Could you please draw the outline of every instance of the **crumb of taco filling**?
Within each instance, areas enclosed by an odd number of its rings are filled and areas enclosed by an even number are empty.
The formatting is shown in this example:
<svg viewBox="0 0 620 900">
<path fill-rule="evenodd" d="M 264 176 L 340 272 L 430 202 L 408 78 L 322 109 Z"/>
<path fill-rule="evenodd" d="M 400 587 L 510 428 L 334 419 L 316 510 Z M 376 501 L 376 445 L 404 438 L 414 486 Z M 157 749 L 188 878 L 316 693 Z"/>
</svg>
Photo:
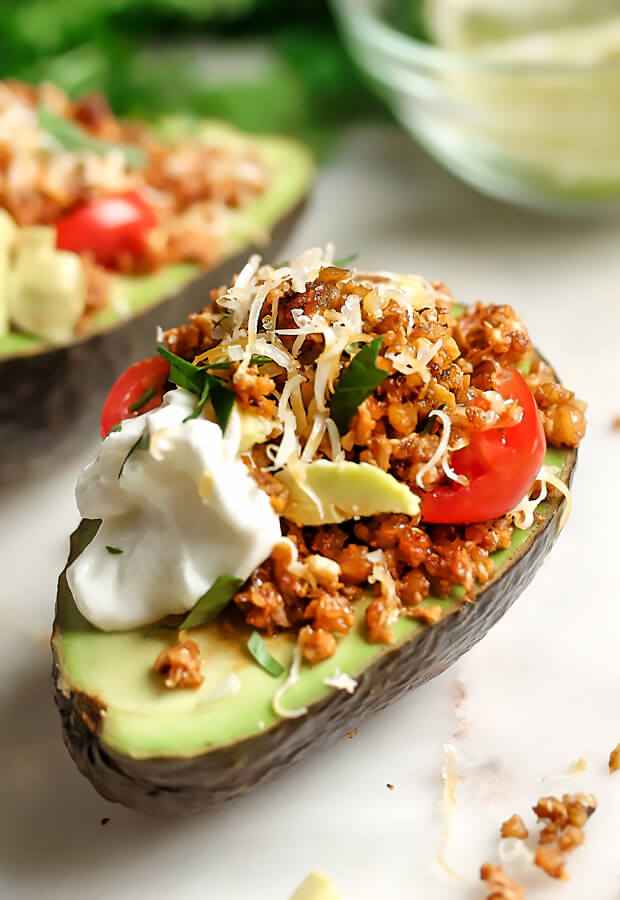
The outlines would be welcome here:
<svg viewBox="0 0 620 900">
<path fill-rule="evenodd" d="M 579 793 L 574 795 L 564 794 L 560 800 L 551 796 L 541 797 L 533 809 L 543 827 L 539 835 L 539 845 L 536 852 L 535 864 L 544 870 L 549 876 L 566 881 L 570 877 L 565 867 L 565 853 L 573 850 L 585 841 L 584 827 L 597 806 L 596 800 L 592 794 Z"/>
<path fill-rule="evenodd" d="M 154 667 L 163 680 L 164 686 L 169 689 L 182 688 L 197 688 L 203 683 L 204 679 L 202 672 L 202 661 L 199 647 L 194 640 L 185 640 L 163 650 L 156 659 Z"/>
<path fill-rule="evenodd" d="M 487 882 L 491 892 L 487 897 L 487 900 L 525 900 L 525 890 L 523 886 L 510 878 L 501 866 L 497 866 L 487 862 L 481 866 L 480 876 L 481 880 Z"/>
<path fill-rule="evenodd" d="M 511 817 L 502 824 L 501 833 L 502 837 L 507 838 L 511 838 L 524 839 L 528 837 L 528 831 L 521 817 L 514 813 Z"/>
</svg>

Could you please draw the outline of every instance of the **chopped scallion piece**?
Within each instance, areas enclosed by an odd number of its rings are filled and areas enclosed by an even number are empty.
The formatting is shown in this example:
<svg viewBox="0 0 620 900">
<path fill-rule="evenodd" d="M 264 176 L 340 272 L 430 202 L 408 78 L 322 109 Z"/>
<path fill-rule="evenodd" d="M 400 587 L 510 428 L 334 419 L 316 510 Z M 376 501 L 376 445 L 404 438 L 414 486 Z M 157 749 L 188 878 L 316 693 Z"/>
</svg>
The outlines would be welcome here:
<svg viewBox="0 0 620 900">
<path fill-rule="evenodd" d="M 353 262 L 357 259 L 359 254 L 354 253 L 342 258 L 334 261 L 333 266 L 340 268 L 346 268 L 349 264 Z"/>
<path fill-rule="evenodd" d="M 153 397 L 155 397 L 157 393 L 157 389 L 153 386 L 151 386 L 140 395 L 134 402 L 129 405 L 128 409 L 132 412 L 138 412 L 142 410 Z"/>
<path fill-rule="evenodd" d="M 106 545 L 105 550 L 109 553 L 115 555 L 120 554 L 123 552 L 121 549 L 114 547 Z"/>
<path fill-rule="evenodd" d="M 254 631 L 250 637 L 247 644 L 248 650 L 261 667 L 274 677 L 280 676 L 285 670 L 281 663 L 271 655 L 259 633 Z"/>
<path fill-rule="evenodd" d="M 139 450 L 148 450 L 150 443 L 150 435 L 145 431 L 136 441 L 129 451 L 122 464 L 118 477 L 120 479 L 127 462 L 134 453 Z"/>
</svg>

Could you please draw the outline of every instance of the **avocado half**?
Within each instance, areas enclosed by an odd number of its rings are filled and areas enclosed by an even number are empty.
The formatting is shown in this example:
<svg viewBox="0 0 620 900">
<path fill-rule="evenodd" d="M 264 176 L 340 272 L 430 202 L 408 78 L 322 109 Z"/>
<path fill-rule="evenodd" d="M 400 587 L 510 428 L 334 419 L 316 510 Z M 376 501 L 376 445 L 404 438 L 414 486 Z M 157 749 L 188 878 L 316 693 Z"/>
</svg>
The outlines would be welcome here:
<svg viewBox="0 0 620 900">
<path fill-rule="evenodd" d="M 281 705 L 292 710 L 306 705 L 307 713 L 295 719 L 278 717 L 272 708 L 273 696 L 287 676 L 272 677 L 251 658 L 245 646 L 250 632 L 224 633 L 217 623 L 190 631 L 207 662 L 205 683 L 197 690 L 165 690 L 152 669 L 157 653 L 176 639 L 174 633 L 147 628 L 123 633 L 104 633 L 92 627 L 77 611 L 64 572 L 60 575 L 52 640 L 55 693 L 66 744 L 79 769 L 105 798 L 147 813 L 161 815 L 193 813 L 235 799 L 302 759 L 310 750 L 344 734 L 406 692 L 442 672 L 485 635 L 523 591 L 554 544 L 564 498 L 557 497 L 539 504 L 537 519 L 531 529 L 514 531 L 511 547 L 494 555 L 496 574 L 490 582 L 477 588 L 474 603 L 463 602 L 463 590 L 456 588 L 446 599 L 428 598 L 425 603 L 442 605 L 442 619 L 432 627 L 402 616 L 394 625 L 394 644 L 369 644 L 364 634 L 365 599 L 357 600 L 357 623 L 339 642 L 335 657 L 314 666 L 302 665 L 298 681 L 281 697 Z M 576 462 L 577 451 L 549 449 L 545 463 L 559 467 L 559 476 L 569 486 Z M 94 537 L 100 522 L 85 519 L 72 536 L 68 565 Z M 288 668 L 293 657 L 294 637 L 288 633 L 265 640 L 269 651 Z M 359 682 L 352 695 L 323 683 L 340 670 Z M 236 676 L 238 692 L 225 693 L 232 676 Z"/>
<path fill-rule="evenodd" d="M 209 290 L 229 282 L 254 250 L 274 257 L 288 236 L 302 208 L 312 182 L 314 166 L 310 152 L 296 141 L 281 137 L 255 136 L 251 141 L 274 174 L 270 188 L 242 210 L 231 214 L 230 228 L 219 264 L 208 271 L 194 264 L 178 263 L 144 276 L 114 276 L 114 291 L 130 314 L 104 309 L 95 319 L 89 333 L 64 345 L 53 346 L 34 336 L 14 332 L 0 338 L 0 480 L 7 480 L 26 464 L 41 459 L 51 448 L 75 439 L 77 426 L 92 428 L 110 386 L 129 364 L 152 354 L 157 326 L 169 329 L 209 302 Z M 183 135 L 206 140 L 230 134 L 233 141 L 239 133 L 221 124 L 181 119 L 165 119 L 155 129 L 169 140 Z"/>
</svg>

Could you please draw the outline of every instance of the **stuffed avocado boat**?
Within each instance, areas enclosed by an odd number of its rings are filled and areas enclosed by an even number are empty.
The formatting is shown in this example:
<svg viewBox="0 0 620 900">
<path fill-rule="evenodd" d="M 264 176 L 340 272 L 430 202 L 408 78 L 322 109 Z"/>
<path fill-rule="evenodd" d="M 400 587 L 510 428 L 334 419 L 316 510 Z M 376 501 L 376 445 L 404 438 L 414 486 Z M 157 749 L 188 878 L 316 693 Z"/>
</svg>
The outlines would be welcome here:
<svg viewBox="0 0 620 900">
<path fill-rule="evenodd" d="M 80 476 L 76 495 L 83 521 L 72 537 L 68 566 L 60 577 L 53 637 L 54 676 L 65 741 L 79 768 L 105 797 L 151 813 L 188 812 L 234 798 L 301 758 L 310 747 L 342 734 L 400 694 L 439 673 L 482 637 L 525 587 L 549 550 L 565 516 L 577 445 L 585 430 L 584 406 L 533 349 L 525 327 L 510 306 L 458 307 L 444 285 L 415 276 L 353 269 L 327 249 L 313 249 L 274 269 L 253 255 L 229 288 L 213 292 L 211 304 L 162 336 L 157 356 L 134 365 L 116 382 L 103 409 L 101 451 Z"/>
<path fill-rule="evenodd" d="M 152 344 L 157 326 L 169 327 L 197 307 L 205 288 L 199 281 L 209 272 L 210 287 L 226 282 L 243 263 L 249 247 L 270 242 L 272 249 L 286 236 L 309 188 L 314 168 L 308 150 L 288 138 L 248 136 L 218 122 L 171 118 L 147 125 L 117 119 L 99 94 L 71 100 L 58 88 L 47 83 L 37 88 L 14 81 L 0 81 L 0 372 L 4 388 L 0 400 L 0 468 L 46 450 L 89 410 L 130 359 L 140 359 Z"/>
</svg>

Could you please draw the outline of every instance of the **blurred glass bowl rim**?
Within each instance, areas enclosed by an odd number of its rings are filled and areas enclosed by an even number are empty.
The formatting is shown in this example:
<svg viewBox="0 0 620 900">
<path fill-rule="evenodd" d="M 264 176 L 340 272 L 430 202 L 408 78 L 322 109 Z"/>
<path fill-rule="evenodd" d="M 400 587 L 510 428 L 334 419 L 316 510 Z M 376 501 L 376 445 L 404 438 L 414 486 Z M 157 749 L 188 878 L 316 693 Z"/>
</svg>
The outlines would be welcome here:
<svg viewBox="0 0 620 900">
<path fill-rule="evenodd" d="M 553 61 L 509 61 L 473 53 L 450 51 L 424 42 L 397 29 L 385 19 L 389 6 L 384 0 L 330 0 L 352 55 L 405 128 L 444 166 L 482 192 L 521 205 L 555 213 L 594 214 L 620 211 L 620 42 L 618 57 L 599 62 L 561 63 Z"/>
</svg>

